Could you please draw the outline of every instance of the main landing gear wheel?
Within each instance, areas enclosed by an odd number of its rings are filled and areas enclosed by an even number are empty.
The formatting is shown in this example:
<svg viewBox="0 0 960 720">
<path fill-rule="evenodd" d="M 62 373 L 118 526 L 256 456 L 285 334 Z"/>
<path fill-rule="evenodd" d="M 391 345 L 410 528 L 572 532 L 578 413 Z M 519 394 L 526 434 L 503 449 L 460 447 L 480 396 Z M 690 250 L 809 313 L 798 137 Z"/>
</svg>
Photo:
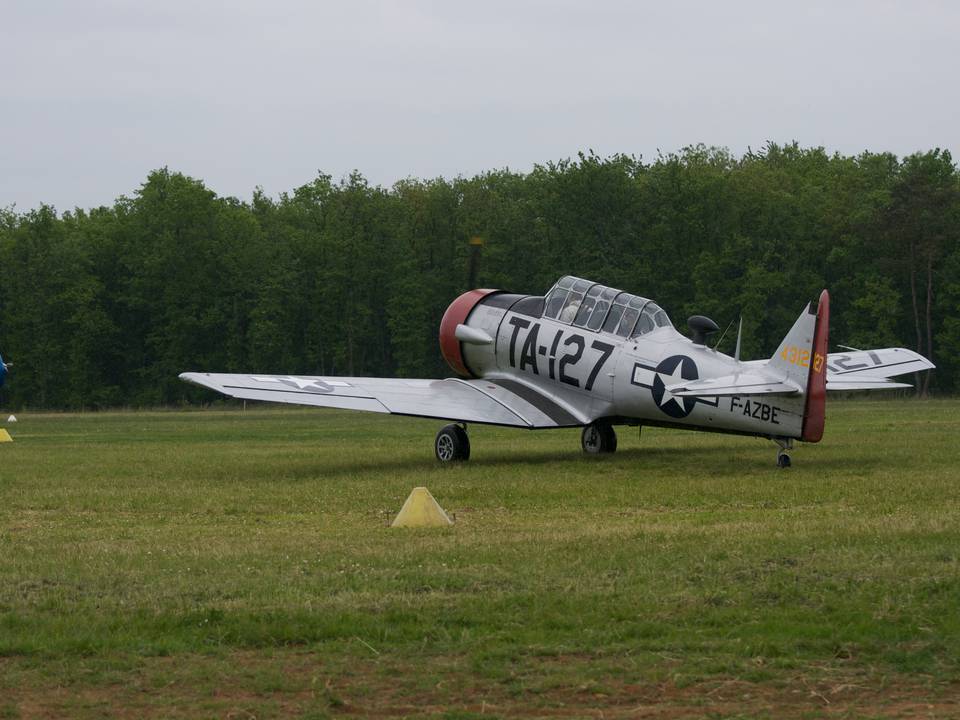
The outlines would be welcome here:
<svg viewBox="0 0 960 720">
<path fill-rule="evenodd" d="M 616 452 L 617 444 L 617 439 L 616 434 L 612 426 L 608 423 L 598 422 L 585 426 L 582 432 L 581 441 L 583 451 L 588 454 L 603 454 Z"/>
<path fill-rule="evenodd" d="M 435 453 L 438 460 L 443 463 L 459 462 L 468 460 L 470 456 L 470 445 L 466 430 L 461 425 L 451 424 L 442 428 L 437 434 L 435 440 Z"/>
<path fill-rule="evenodd" d="M 780 468 L 789 468 L 791 465 L 791 459 L 789 454 L 786 451 L 782 450 L 778 452 L 777 461 L 777 466 Z"/>
</svg>

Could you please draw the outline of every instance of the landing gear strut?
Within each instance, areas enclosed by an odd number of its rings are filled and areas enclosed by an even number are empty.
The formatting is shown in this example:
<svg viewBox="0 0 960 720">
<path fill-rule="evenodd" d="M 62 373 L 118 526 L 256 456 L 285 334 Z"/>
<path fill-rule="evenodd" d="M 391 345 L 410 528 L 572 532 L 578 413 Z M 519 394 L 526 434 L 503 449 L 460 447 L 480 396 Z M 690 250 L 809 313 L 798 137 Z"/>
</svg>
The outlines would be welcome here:
<svg viewBox="0 0 960 720">
<path fill-rule="evenodd" d="M 442 428 L 437 434 L 435 440 L 435 453 L 438 460 L 443 463 L 460 462 L 469 460 L 470 454 L 470 444 L 465 427 L 457 424 L 451 424 Z"/>
<path fill-rule="evenodd" d="M 775 439 L 775 441 L 779 447 L 777 458 L 777 466 L 780 468 L 787 468 L 791 466 L 791 458 L 789 452 L 793 447 L 793 440 L 789 438 L 784 439 Z"/>
<path fill-rule="evenodd" d="M 581 437 L 581 442 L 583 451 L 588 454 L 603 454 L 616 452 L 617 444 L 617 439 L 616 434 L 613 428 L 609 423 L 603 422 L 596 422 L 584 427 Z"/>
</svg>

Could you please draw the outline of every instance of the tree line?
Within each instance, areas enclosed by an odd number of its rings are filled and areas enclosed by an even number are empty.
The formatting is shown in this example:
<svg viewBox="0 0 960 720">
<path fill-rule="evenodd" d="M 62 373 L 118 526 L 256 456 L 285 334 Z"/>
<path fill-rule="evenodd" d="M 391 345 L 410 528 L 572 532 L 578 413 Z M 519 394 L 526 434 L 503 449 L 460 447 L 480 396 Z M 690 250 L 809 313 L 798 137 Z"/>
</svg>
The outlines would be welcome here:
<svg viewBox="0 0 960 720">
<path fill-rule="evenodd" d="M 828 154 L 823 149 L 771 144 L 737 157 L 723 149 L 695 146 L 648 161 L 624 154 L 602 158 L 591 152 L 521 173 L 499 169 L 468 178 L 406 179 L 388 188 L 372 185 L 358 172 L 337 181 L 325 174 L 275 199 L 256 189 L 250 202 L 219 196 L 202 182 L 165 168 L 152 172 L 137 191 L 109 206 L 58 212 L 47 204 L 28 211 L 0 210 L 0 352 L 16 365 L 7 387 L 0 390 L 0 404 L 13 408 L 93 408 L 179 404 L 211 396 L 176 379 L 185 370 L 306 374 L 442 377 L 450 374 L 439 354 L 436 329 L 448 303 L 471 285 L 542 295 L 561 275 L 574 274 L 657 300 L 681 331 L 689 314 L 707 314 L 724 327 L 743 314 L 743 357 L 769 357 L 804 305 L 826 287 L 832 292 L 831 341 L 854 347 L 908 346 L 933 359 L 939 368 L 922 379 L 918 392 L 954 393 L 960 388 L 960 177 L 949 152 L 937 149 L 900 158 L 888 153 Z M 732 352 L 734 331 L 724 337 L 720 348 Z"/>
</svg>

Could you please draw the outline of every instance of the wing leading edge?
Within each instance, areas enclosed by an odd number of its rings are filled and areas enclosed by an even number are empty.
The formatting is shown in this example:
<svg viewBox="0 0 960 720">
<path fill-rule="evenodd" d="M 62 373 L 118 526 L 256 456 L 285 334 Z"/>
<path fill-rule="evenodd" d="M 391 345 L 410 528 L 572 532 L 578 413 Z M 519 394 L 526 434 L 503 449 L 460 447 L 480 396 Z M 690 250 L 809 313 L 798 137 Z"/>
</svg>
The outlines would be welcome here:
<svg viewBox="0 0 960 720">
<path fill-rule="evenodd" d="M 550 397 L 527 385 L 515 381 L 447 379 L 443 380 L 333 377 L 186 372 L 179 376 L 182 380 L 211 389 L 233 398 L 404 415 L 474 423 L 500 425 L 533 429 L 584 425 L 591 421 L 575 409 Z"/>
</svg>

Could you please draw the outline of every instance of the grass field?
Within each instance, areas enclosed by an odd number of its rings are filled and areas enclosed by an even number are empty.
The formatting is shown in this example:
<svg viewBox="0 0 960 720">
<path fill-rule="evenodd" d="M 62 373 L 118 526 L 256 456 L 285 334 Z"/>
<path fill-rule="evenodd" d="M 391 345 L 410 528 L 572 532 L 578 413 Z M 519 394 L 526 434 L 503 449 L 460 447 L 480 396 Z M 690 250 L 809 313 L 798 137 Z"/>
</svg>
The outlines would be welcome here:
<svg viewBox="0 0 960 720">
<path fill-rule="evenodd" d="M 960 401 L 847 401 L 830 404 L 824 442 L 798 448 L 789 471 L 775 468 L 775 445 L 761 440 L 653 429 L 621 429 L 618 454 L 598 459 L 580 456 L 578 431 L 530 432 L 472 427 L 473 460 L 461 467 L 439 467 L 431 455 L 436 422 L 326 411 L 281 410 L 25 415 L 9 429 L 16 442 L 0 445 L 0 717 L 221 717 L 238 718 L 371 716 L 510 717 L 960 717 Z M 447 530 L 397 530 L 386 527 L 411 489 L 425 484 L 458 522 Z"/>
</svg>

